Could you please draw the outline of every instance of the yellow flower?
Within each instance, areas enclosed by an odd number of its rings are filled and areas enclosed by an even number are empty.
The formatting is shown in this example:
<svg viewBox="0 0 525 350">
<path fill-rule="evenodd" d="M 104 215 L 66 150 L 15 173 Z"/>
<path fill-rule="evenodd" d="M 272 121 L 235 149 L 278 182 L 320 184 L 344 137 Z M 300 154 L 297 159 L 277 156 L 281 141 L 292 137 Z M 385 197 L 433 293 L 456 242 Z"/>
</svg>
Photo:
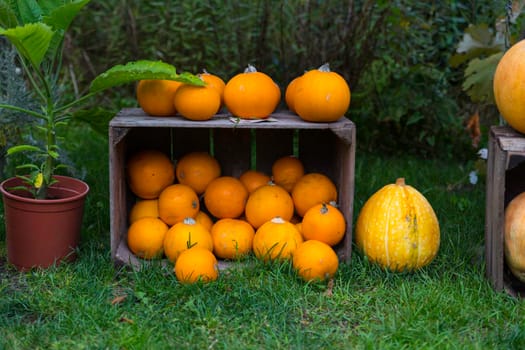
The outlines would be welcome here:
<svg viewBox="0 0 525 350">
<path fill-rule="evenodd" d="M 35 188 L 39 189 L 42 185 L 43 181 L 43 175 L 42 173 L 38 173 L 35 178 L 33 183 Z"/>
</svg>

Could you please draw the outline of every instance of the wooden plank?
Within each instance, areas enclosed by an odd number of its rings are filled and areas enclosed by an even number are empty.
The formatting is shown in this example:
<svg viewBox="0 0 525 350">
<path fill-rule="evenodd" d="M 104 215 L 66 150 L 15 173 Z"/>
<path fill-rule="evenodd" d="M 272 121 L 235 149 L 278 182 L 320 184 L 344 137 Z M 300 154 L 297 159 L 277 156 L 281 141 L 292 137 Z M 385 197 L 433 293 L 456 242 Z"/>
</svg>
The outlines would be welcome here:
<svg viewBox="0 0 525 350">
<path fill-rule="evenodd" d="M 303 121 L 298 116 L 287 111 L 281 111 L 271 114 L 268 119 L 262 120 L 241 120 L 234 118 L 229 114 L 224 113 L 215 115 L 211 120 L 203 121 L 190 121 L 180 116 L 164 117 L 154 117 L 146 115 L 140 108 L 127 108 L 120 111 L 110 122 L 110 127 L 126 127 L 130 128 L 145 127 L 166 127 L 189 128 L 241 128 L 250 129 L 254 128 L 263 129 L 273 129 L 277 128 L 288 129 L 292 128 L 311 129 L 328 129 L 337 130 L 347 128 L 353 123 L 345 117 L 343 117 L 337 121 L 329 123 L 315 123 Z"/>
</svg>

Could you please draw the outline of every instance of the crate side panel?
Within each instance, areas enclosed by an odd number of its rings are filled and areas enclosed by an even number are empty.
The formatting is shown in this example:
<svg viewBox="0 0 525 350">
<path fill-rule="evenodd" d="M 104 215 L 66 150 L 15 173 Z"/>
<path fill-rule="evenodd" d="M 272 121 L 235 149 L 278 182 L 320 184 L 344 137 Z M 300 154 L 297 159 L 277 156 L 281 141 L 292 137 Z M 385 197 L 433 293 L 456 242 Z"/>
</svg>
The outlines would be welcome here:
<svg viewBox="0 0 525 350">
<path fill-rule="evenodd" d="M 109 153 L 110 201 L 110 230 L 112 255 L 115 259 L 117 248 L 121 241 L 124 237 L 127 230 L 127 199 L 127 192 L 124 169 L 125 163 L 125 150 L 126 146 L 125 137 L 122 139 L 120 135 L 125 134 L 128 130 L 119 129 L 109 129 Z"/>
</svg>

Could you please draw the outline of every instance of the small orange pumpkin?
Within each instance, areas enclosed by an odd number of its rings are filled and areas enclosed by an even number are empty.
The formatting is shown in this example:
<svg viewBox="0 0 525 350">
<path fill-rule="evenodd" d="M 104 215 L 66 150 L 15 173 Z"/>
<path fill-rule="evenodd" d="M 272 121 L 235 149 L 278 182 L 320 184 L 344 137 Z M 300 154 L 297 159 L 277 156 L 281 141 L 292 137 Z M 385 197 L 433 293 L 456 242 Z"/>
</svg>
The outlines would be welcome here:
<svg viewBox="0 0 525 350">
<path fill-rule="evenodd" d="M 209 85 L 203 86 L 197 86 L 188 84 L 184 84 L 175 91 L 173 101 L 176 111 L 186 119 L 196 121 L 202 121 L 211 119 L 219 110 L 221 105 L 221 96 L 219 91 L 215 88 Z"/>
<path fill-rule="evenodd" d="M 280 101 L 281 95 L 280 89 L 270 76 L 262 72 L 258 72 L 253 66 L 249 65 L 245 71 L 234 76 L 226 84 L 223 96 L 225 104 L 230 113 L 237 117 L 245 119 L 265 119 L 275 110 Z"/>
<path fill-rule="evenodd" d="M 278 158 L 272 165 L 272 178 L 274 182 L 282 187 L 289 192 L 291 192 L 295 184 L 305 173 L 304 166 L 301 160 L 297 157 L 293 155 L 288 155 Z"/>
<path fill-rule="evenodd" d="M 182 221 L 177 223 L 168 229 L 165 235 L 163 245 L 164 252 L 166 256 L 171 262 L 175 262 L 182 252 L 195 246 L 201 247 L 213 252 L 213 242 L 211 234 L 204 226 L 192 218 L 186 218 Z"/>
<path fill-rule="evenodd" d="M 513 275 L 523 282 L 525 282 L 525 192 L 513 198 L 507 206 L 505 210 L 504 245 L 505 259 L 509 268 Z"/>
<path fill-rule="evenodd" d="M 336 72 L 330 71 L 329 65 L 325 64 L 318 69 L 310 70 L 303 75 L 293 95 L 293 107 L 295 111 L 303 120 L 313 122 L 333 122 L 343 117 L 349 108 L 351 96 L 350 89 L 344 78 Z"/>
<path fill-rule="evenodd" d="M 305 240 L 295 251 L 292 260 L 293 266 L 299 276 L 306 281 L 324 281 L 333 277 L 338 270 L 339 262 L 338 256 L 331 246 L 320 241 L 314 240 Z"/>
<path fill-rule="evenodd" d="M 208 185 L 204 193 L 204 203 L 211 215 L 218 219 L 229 218 L 236 218 L 240 216 L 244 213 L 246 203 L 248 196 L 248 191 L 239 179 L 231 176 L 221 176 L 212 180 Z"/>
<path fill-rule="evenodd" d="M 209 73 L 205 70 L 203 70 L 203 72 L 198 75 L 204 82 L 206 82 L 207 86 L 214 88 L 219 94 L 221 98 L 221 106 L 223 102 L 223 94 L 225 86 L 225 84 L 224 80 L 220 77 L 214 74 Z"/>
<path fill-rule="evenodd" d="M 249 193 L 251 193 L 259 187 L 267 184 L 271 181 L 271 177 L 263 172 L 255 170 L 250 169 L 243 172 L 239 177 L 240 181 L 244 184 Z"/>
<path fill-rule="evenodd" d="M 292 198 L 288 192 L 283 188 L 273 183 L 269 183 L 258 188 L 250 194 L 246 203 L 245 212 L 246 219 L 253 227 L 257 229 L 266 222 L 277 216 L 278 216 L 288 221 L 292 218 L 294 211 L 294 206 Z"/>
<path fill-rule="evenodd" d="M 309 209 L 305 214 L 302 221 L 301 232 L 305 240 L 317 240 L 325 243 L 331 246 L 334 246 L 342 240 L 345 234 L 346 226 L 345 218 L 339 209 L 329 204 L 321 203 L 323 204 L 318 204 Z"/>
<path fill-rule="evenodd" d="M 294 113 L 296 112 L 295 107 L 295 98 L 296 92 L 300 83 L 300 80 L 302 76 L 298 76 L 290 81 L 285 91 L 285 101 L 289 110 Z"/>
<path fill-rule="evenodd" d="M 358 216 L 355 233 L 355 240 L 359 249 L 367 256 L 369 260 L 393 271 L 416 270 L 430 263 L 437 254 L 440 243 L 440 232 L 438 220 L 431 205 L 421 193 L 411 186 L 405 184 L 404 178 L 398 178 L 395 184 L 390 184 L 385 186 L 371 196 L 365 203 Z"/>
<path fill-rule="evenodd" d="M 304 216 L 308 209 L 317 204 L 324 203 L 337 202 L 338 195 L 336 186 L 328 176 L 320 173 L 308 173 L 301 177 L 294 186 L 291 193 L 297 214 L 302 217 Z"/>
<path fill-rule="evenodd" d="M 172 184 L 164 189 L 159 195 L 158 204 L 159 217 L 167 224 L 171 226 L 183 220 L 188 217 L 195 217 L 200 210 L 200 202 L 197 194 L 191 187 L 181 184 Z"/>
<path fill-rule="evenodd" d="M 207 152 L 199 151 L 195 151 L 184 154 L 182 157 L 180 157 L 176 164 L 175 173 L 177 180 L 181 183 L 190 186 L 199 195 L 203 193 L 210 182 L 221 175 L 221 168 L 219 163 L 216 158 L 215 158 Z"/>
<path fill-rule="evenodd" d="M 275 217 L 258 228 L 253 239 L 253 250 L 256 257 L 264 261 L 275 260 L 285 260 L 290 259 L 297 248 L 304 240 L 295 225 L 279 217 Z"/>
<path fill-rule="evenodd" d="M 218 220 L 212 227 L 211 234 L 213 241 L 213 251 L 218 258 L 227 259 L 238 259 L 243 257 L 252 252 L 253 239 L 255 232 L 252 226 L 244 220 L 227 218 Z"/>
</svg>

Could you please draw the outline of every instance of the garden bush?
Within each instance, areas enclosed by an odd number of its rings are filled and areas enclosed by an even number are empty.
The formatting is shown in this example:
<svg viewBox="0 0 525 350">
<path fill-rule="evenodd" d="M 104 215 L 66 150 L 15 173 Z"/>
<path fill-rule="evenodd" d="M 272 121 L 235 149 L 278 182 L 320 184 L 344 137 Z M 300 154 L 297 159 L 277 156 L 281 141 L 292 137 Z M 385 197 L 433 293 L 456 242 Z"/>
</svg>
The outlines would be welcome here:
<svg viewBox="0 0 525 350">
<path fill-rule="evenodd" d="M 204 2 L 184 1 L 166 1 L 110 0 L 90 4 L 87 14 L 78 19 L 68 45 L 67 66 L 80 89 L 94 76 L 113 64 L 136 59 L 159 59 L 175 65 L 179 70 L 197 73 L 205 69 L 227 80 L 250 64 L 271 75 L 283 90 L 291 79 L 305 71 L 329 61 L 332 69 L 342 74 L 348 81 L 352 91 L 352 101 L 348 115 L 358 126 L 358 146 L 380 152 L 393 153 L 406 152 L 429 156 L 469 158 L 475 153 L 463 123 L 472 111 L 468 98 L 461 88 L 463 69 L 452 68 L 448 62 L 469 23 L 494 23 L 496 17 L 505 14 L 505 3 L 486 0 L 475 2 L 471 1 L 419 2 L 410 0 L 380 1 L 363 0 L 346 2 L 341 0 L 319 1 L 279 1 L 265 0 L 245 2 L 212 0 Z M 107 93 L 104 103 L 115 109 L 135 105 L 133 85 Z"/>
</svg>

